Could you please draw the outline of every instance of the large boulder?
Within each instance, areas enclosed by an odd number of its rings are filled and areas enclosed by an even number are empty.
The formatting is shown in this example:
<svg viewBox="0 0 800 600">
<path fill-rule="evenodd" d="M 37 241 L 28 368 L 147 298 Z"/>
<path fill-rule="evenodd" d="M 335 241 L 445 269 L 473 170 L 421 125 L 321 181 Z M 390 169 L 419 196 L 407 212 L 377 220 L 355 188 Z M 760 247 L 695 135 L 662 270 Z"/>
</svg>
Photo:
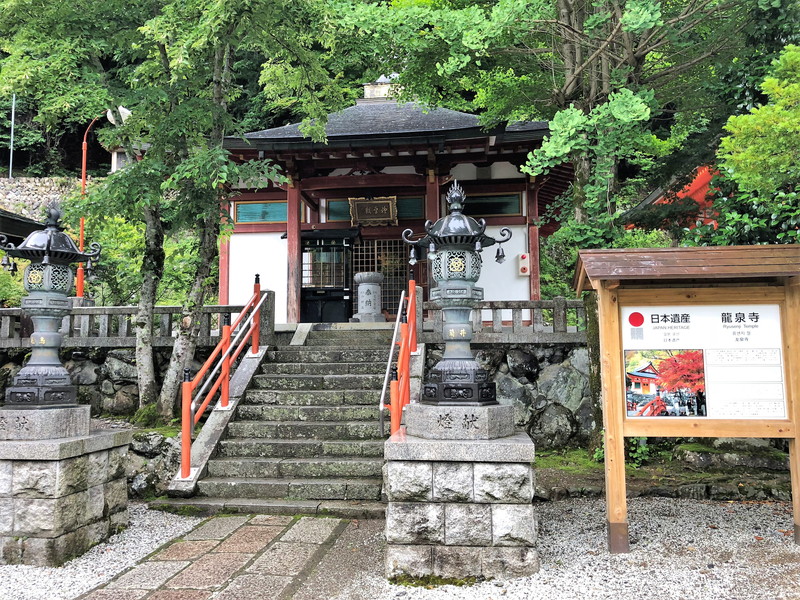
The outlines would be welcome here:
<svg viewBox="0 0 800 600">
<path fill-rule="evenodd" d="M 528 429 L 529 434 L 538 448 L 556 449 L 566 447 L 575 435 L 578 429 L 577 424 L 571 412 L 563 406 L 558 404 L 548 404 L 544 409 L 536 413 Z"/>
<path fill-rule="evenodd" d="M 138 408 L 139 402 L 138 387 L 132 384 L 124 385 L 118 387 L 112 386 L 113 392 L 112 396 L 107 394 L 106 380 L 102 388 L 103 394 L 103 412 L 108 414 L 117 415 L 133 415 Z"/>
<path fill-rule="evenodd" d="M 529 410 L 531 405 L 533 388 L 530 384 L 523 384 L 510 374 L 504 373 L 498 371 L 495 375 L 494 380 L 496 384 L 496 397 L 498 402 L 502 405 L 509 405 L 514 407 L 514 413 L 515 423 L 519 425 L 525 425 L 529 419 Z"/>
<path fill-rule="evenodd" d="M 65 368 L 69 371 L 72 381 L 76 385 L 83 386 L 96 385 L 100 374 L 101 367 L 90 360 L 81 360 L 71 359 L 65 363 Z"/>
<path fill-rule="evenodd" d="M 533 355 L 518 349 L 512 349 L 507 352 L 506 359 L 509 368 L 509 372 L 514 376 L 519 378 L 523 377 L 530 381 L 534 381 L 539 373 L 539 360 Z"/>
<path fill-rule="evenodd" d="M 138 374 L 134 351 L 130 350 L 115 350 L 109 352 L 103 365 L 103 374 L 114 383 L 137 382 Z"/>
</svg>

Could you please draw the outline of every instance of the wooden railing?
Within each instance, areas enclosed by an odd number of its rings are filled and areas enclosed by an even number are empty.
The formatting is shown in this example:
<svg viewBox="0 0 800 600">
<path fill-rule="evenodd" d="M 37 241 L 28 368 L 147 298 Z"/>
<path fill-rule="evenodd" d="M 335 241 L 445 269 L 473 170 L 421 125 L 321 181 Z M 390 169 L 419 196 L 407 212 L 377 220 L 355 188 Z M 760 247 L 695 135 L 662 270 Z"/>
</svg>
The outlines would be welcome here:
<svg viewBox="0 0 800 600">
<path fill-rule="evenodd" d="M 114 306 L 110 307 L 75 307 L 65 319 L 61 329 L 64 347 L 135 347 L 135 334 L 133 321 L 137 310 L 137 306 Z M 29 348 L 32 324 L 19 308 L 0 309 L 0 348 Z M 233 318 L 244 309 L 244 305 L 206 305 L 200 309 L 200 329 L 197 342 L 199 346 L 215 346 L 220 340 L 225 314 Z M 180 328 L 182 316 L 180 306 L 156 306 L 154 310 L 153 347 L 171 347 Z M 261 306 L 261 337 L 265 338 L 272 334 L 274 322 L 274 293 L 270 292 L 270 298 Z"/>
<path fill-rule="evenodd" d="M 557 297 L 552 300 L 532 301 L 486 301 L 478 303 L 477 307 L 473 312 L 473 343 L 586 343 L 586 318 L 583 302 L 579 300 L 568 300 L 562 297 Z M 421 343 L 442 343 L 441 335 L 443 322 L 442 311 L 430 302 L 424 302 L 423 307 L 426 316 L 419 337 Z"/>
</svg>

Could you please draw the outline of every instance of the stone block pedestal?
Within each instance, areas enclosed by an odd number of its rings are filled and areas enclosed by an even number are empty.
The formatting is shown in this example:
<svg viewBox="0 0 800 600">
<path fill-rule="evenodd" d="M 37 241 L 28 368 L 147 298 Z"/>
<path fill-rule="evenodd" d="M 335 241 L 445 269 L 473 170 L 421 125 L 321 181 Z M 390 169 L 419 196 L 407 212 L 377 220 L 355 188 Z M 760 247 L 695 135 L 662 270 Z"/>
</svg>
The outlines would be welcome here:
<svg viewBox="0 0 800 600">
<path fill-rule="evenodd" d="M 522 576 L 538 572 L 539 562 L 536 549 L 537 523 L 532 501 L 534 490 L 534 474 L 531 464 L 534 458 L 534 445 L 524 433 L 488 440 L 427 439 L 409 435 L 402 429 L 388 440 L 385 446 L 384 478 L 388 500 L 386 527 L 387 545 L 385 571 L 388 578 L 404 575 L 419 577 L 430 575 L 459 579 L 472 576 L 501 579 Z"/>
<path fill-rule="evenodd" d="M 103 432 L 95 431 L 77 437 L 37 440 L 19 439 L 0 442 L 0 564 L 27 564 L 41 566 L 56 566 L 83 553 L 127 525 L 127 489 L 124 465 L 131 433 L 126 431 Z M 13 423 L 16 417 L 37 419 L 44 411 L 0 411 L 0 418 L 11 416 Z"/>
</svg>

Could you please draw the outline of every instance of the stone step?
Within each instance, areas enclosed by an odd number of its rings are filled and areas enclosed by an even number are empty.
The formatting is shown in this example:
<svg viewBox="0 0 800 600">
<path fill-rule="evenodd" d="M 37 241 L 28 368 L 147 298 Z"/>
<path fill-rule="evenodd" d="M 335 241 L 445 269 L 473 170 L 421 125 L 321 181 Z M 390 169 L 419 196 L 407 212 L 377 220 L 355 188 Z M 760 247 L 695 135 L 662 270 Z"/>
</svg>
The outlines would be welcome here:
<svg viewBox="0 0 800 600">
<path fill-rule="evenodd" d="M 324 405 L 313 406 L 277 405 L 238 405 L 236 412 L 236 419 L 244 421 L 343 421 L 347 422 L 358 421 L 369 421 L 376 422 L 379 417 L 379 411 L 377 405 L 367 406 L 346 406 Z"/>
<path fill-rule="evenodd" d="M 276 390 L 252 389 L 247 391 L 239 406 L 248 405 L 312 406 L 326 405 L 371 406 L 378 406 L 380 399 L 380 391 L 371 390 Z"/>
<path fill-rule="evenodd" d="M 246 438 L 244 439 L 231 439 L 219 441 L 219 457 L 250 457 L 293 458 L 336 457 L 354 458 L 361 457 L 383 457 L 384 440 L 282 440 L 270 439 Z"/>
<path fill-rule="evenodd" d="M 229 423 L 227 430 L 229 439 L 244 438 L 261 438 L 299 440 L 305 439 L 324 440 L 351 440 L 380 439 L 379 425 L 377 421 L 371 422 L 362 421 L 352 422 L 318 421 L 236 421 Z"/>
<path fill-rule="evenodd" d="M 310 348 L 303 346 L 286 346 L 266 351 L 265 362 L 292 362 L 315 363 L 362 362 L 379 362 L 388 360 L 388 344 L 384 350 L 360 349 L 352 344 L 348 344 L 338 349 L 324 348 Z"/>
<path fill-rule="evenodd" d="M 311 500 L 380 500 L 381 494 L 382 478 L 343 478 L 309 479 L 305 478 L 279 479 L 217 478 L 211 477 L 198 481 L 198 495 L 219 498 L 269 498 Z"/>
<path fill-rule="evenodd" d="M 239 513 L 249 514 L 296 515 L 313 515 L 338 517 L 352 519 L 384 519 L 386 505 L 381 502 L 358 500 L 303 500 L 235 498 L 217 498 L 196 497 L 187 499 L 178 498 L 160 499 L 147 504 L 152 509 L 169 511 L 184 515 L 188 511 L 198 514 Z"/>
<path fill-rule="evenodd" d="M 315 337 L 311 334 L 305 341 L 305 347 L 314 348 L 319 347 L 323 348 L 348 346 L 361 349 L 378 349 L 385 348 L 388 354 L 391 338 L 377 340 L 363 337 Z"/>
<path fill-rule="evenodd" d="M 347 374 L 384 374 L 386 367 L 386 361 L 382 362 L 366 361 L 362 362 L 324 363 L 290 362 L 266 363 L 262 363 L 261 368 L 261 374 L 303 374 L 307 375 L 332 374 L 342 375 Z"/>
<path fill-rule="evenodd" d="M 365 389 L 380 390 L 384 381 L 383 375 L 257 375 L 252 378 L 255 387 L 262 389 L 283 390 L 317 390 L 338 389 L 342 390 L 359 389 Z"/>
<path fill-rule="evenodd" d="M 268 478 L 291 477 L 309 478 L 320 477 L 382 477 L 383 458 L 358 458 L 354 459 L 340 458 L 308 458 L 304 459 L 284 458 L 248 458 L 244 459 L 232 458 L 225 459 L 212 459 L 208 464 L 208 473 L 209 477 L 226 478 Z"/>
</svg>

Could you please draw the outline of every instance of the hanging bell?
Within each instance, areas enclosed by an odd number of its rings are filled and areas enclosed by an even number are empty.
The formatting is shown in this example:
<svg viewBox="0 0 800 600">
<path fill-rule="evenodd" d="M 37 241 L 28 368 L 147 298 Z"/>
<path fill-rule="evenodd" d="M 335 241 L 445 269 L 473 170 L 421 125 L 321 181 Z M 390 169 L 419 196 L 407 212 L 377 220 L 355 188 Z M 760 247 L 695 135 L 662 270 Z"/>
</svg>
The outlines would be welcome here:
<svg viewBox="0 0 800 600">
<path fill-rule="evenodd" d="M 412 246 L 410 250 L 409 264 L 413 266 L 417 263 L 416 252 L 415 247 Z"/>
<path fill-rule="evenodd" d="M 498 247 L 495 258 L 496 262 L 500 264 L 504 262 L 506 258 L 505 255 L 504 251 L 501 245 L 498 245 Z"/>
</svg>

